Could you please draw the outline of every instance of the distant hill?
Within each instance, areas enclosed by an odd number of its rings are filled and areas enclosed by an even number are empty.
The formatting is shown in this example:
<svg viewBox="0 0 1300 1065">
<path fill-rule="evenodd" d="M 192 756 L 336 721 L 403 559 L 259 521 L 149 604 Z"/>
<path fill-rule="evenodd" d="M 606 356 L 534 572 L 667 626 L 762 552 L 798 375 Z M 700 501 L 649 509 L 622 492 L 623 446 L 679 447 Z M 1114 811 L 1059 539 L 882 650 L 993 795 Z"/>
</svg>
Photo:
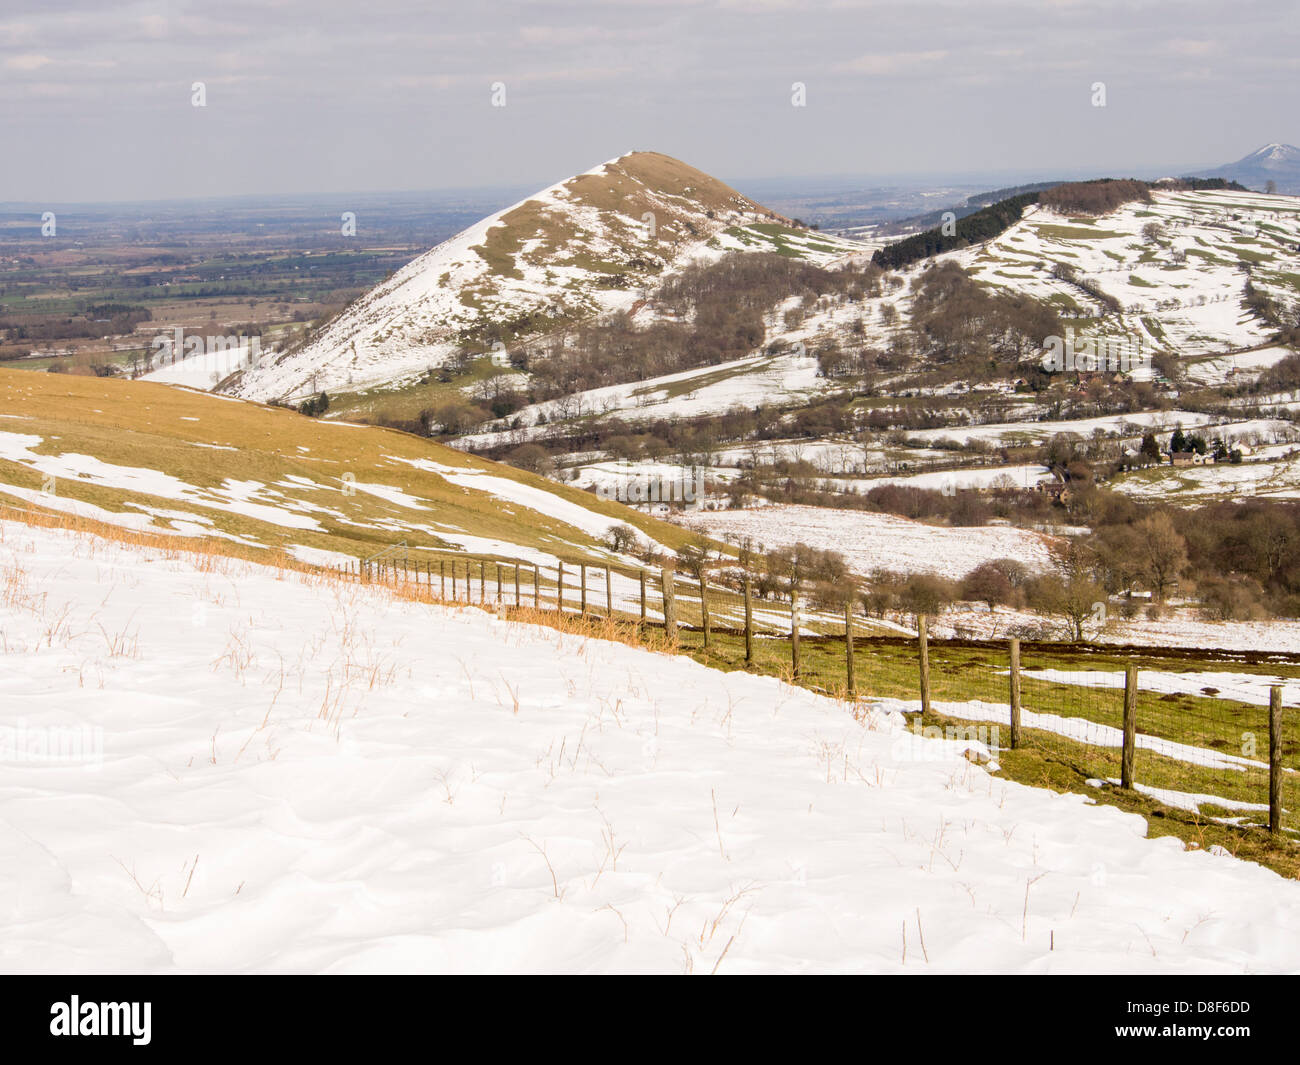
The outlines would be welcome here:
<svg viewBox="0 0 1300 1065">
<path fill-rule="evenodd" d="M 1205 171 L 1195 176 L 1219 177 L 1237 181 L 1249 188 L 1258 191 L 1264 191 L 1269 181 L 1275 182 L 1277 192 L 1292 195 L 1300 195 L 1300 148 L 1287 144 L 1269 143 L 1239 160 L 1216 169 Z"/>
<path fill-rule="evenodd" d="M 485 219 L 419 257 L 358 300 L 300 347 L 232 377 L 222 389 L 252 399 L 298 398 L 317 390 L 336 392 L 413 380 L 463 349 L 489 352 L 581 319 L 632 307 L 660 277 L 691 260 L 717 258 L 731 251 L 764 251 L 825 263 L 863 249 L 861 245 L 804 228 L 685 163 L 655 152 L 633 152 L 566 180 Z"/>
</svg>

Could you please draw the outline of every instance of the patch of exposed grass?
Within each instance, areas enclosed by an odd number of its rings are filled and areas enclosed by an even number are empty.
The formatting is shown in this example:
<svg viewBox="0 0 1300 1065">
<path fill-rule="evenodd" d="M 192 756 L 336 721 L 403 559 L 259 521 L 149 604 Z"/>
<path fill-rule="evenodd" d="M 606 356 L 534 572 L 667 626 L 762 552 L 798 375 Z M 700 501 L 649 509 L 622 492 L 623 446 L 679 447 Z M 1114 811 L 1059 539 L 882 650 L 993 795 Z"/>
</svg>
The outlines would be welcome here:
<svg viewBox="0 0 1300 1065">
<path fill-rule="evenodd" d="M 1267 770 L 1255 767 L 1239 772 L 1194 764 L 1138 748 L 1134 775 L 1139 786 L 1222 798 L 1226 802 L 1202 801 L 1191 811 L 1168 806 L 1143 793 L 1096 782 L 1119 779 L 1120 748 L 1087 745 L 1041 729 L 1022 729 L 1022 747 L 1009 751 L 1009 721 L 997 724 L 1003 747 L 998 753 L 999 773 L 1021 783 L 1075 793 L 1145 816 L 1153 836 L 1174 835 L 1192 849 L 1219 845 L 1239 857 L 1263 864 L 1286 876 L 1300 877 L 1300 847 L 1293 841 L 1300 826 L 1300 772 L 1286 774 L 1283 799 L 1291 841 L 1271 838 L 1263 827 L 1267 812 L 1237 809 L 1231 803 L 1267 804 Z M 1145 691 L 1139 694 L 1138 733 L 1228 754 L 1241 754 L 1242 734 L 1252 734 L 1261 746 L 1254 758 L 1266 762 L 1267 708 L 1224 698 L 1185 694 L 1163 695 Z M 1008 703 L 1005 650 L 932 643 L 930 652 L 933 703 L 978 701 L 996 706 Z M 1038 648 L 1023 657 L 1022 670 L 1107 670 L 1119 673 L 1132 661 L 1144 670 L 1191 671 L 1206 669 L 1300 677 L 1300 665 L 1233 661 L 1220 664 L 1098 648 L 1076 649 L 1064 645 L 1051 653 Z M 858 695 L 918 701 L 919 667 L 914 642 L 859 640 L 856 656 Z M 1022 704 L 1028 710 L 1122 728 L 1122 688 L 1085 688 L 1022 676 Z M 799 684 L 847 698 L 843 640 L 803 638 Z M 680 649 L 707 665 L 728 670 L 744 668 L 743 641 L 734 634 L 715 632 L 706 651 L 700 632 L 692 630 L 681 634 Z M 793 681 L 788 640 L 759 639 L 752 670 Z M 1284 765 L 1300 771 L 1300 708 L 1284 709 Z M 990 723 L 936 714 L 928 724 L 974 727 Z"/>
<path fill-rule="evenodd" d="M 1110 230 L 1092 229 L 1076 225 L 1043 224 L 1036 226 L 1036 231 L 1042 238 L 1065 241 L 1089 241 L 1093 240 L 1125 237 L 1127 234 Z"/>
</svg>

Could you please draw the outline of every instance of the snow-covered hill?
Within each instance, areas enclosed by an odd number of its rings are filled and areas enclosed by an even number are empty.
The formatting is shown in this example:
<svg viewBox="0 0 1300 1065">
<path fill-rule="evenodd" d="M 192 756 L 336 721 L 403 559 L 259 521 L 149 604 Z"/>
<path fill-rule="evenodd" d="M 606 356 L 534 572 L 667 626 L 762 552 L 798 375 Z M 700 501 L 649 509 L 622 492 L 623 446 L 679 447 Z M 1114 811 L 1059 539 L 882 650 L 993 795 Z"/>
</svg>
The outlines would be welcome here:
<svg viewBox="0 0 1300 1065">
<path fill-rule="evenodd" d="M 1096 219 L 1067 218 L 1043 209 L 1032 209 L 1021 221 L 987 244 L 950 254 L 981 282 L 1053 303 L 1066 314 L 1091 319 L 1079 334 L 1122 339 L 1131 354 L 1169 351 L 1183 358 L 1259 346 L 1277 331 L 1245 305 L 1246 281 L 1288 305 L 1298 296 L 1295 279 L 1300 271 L 1300 201 L 1290 197 L 1203 190 L 1199 191 L 1154 191 L 1151 203 L 1131 203 Z M 1108 313 L 1078 284 L 1090 282 L 1120 303 L 1121 313 Z M 1073 277 L 1058 276 L 1067 266 Z"/>
<path fill-rule="evenodd" d="M 673 158 L 653 152 L 632 152 L 555 185 L 480 222 L 419 257 L 349 307 L 299 351 L 265 360 L 226 386 L 234 394 L 257 399 L 292 397 L 318 390 L 337 391 L 409 380 L 442 362 L 466 340 L 487 351 L 502 338 L 541 331 L 560 322 L 631 307 L 663 272 L 690 259 L 718 257 L 728 251 L 778 250 L 823 263 L 864 249 L 855 242 L 802 230 L 710 176 Z"/>
<path fill-rule="evenodd" d="M 1296 304 L 1300 274 L 1300 200 L 1244 192 L 1155 190 L 1150 203 L 1132 203 L 1099 218 L 1070 218 L 1038 207 L 993 240 L 938 257 L 959 263 L 981 284 L 1052 304 L 1061 314 L 1072 343 L 1104 338 L 1116 355 L 1138 361 L 1132 375 L 1140 380 L 1156 376 L 1150 361 L 1158 352 L 1176 356 L 1194 384 L 1231 384 L 1249 380 L 1289 354 L 1289 349 L 1266 344 L 1277 329 L 1246 304 L 1247 283 L 1285 308 Z M 824 376 L 813 353 L 830 344 L 849 352 L 865 349 L 888 350 L 908 327 L 913 308 L 909 286 L 937 261 L 926 260 L 900 272 L 880 294 L 857 300 L 827 295 L 812 302 L 793 297 L 766 314 L 764 344 L 746 357 L 658 377 L 589 389 L 528 406 L 462 436 L 458 445 L 474 449 L 509 446 L 563 434 L 567 424 L 617 420 L 629 423 L 720 414 L 738 408 L 803 406 L 844 390 L 845 381 Z M 1022 435 L 1040 437 L 1057 430 L 1032 402 L 1026 402 Z M 919 360 L 887 382 L 895 393 L 911 390 L 916 372 L 928 367 Z M 1119 312 L 1106 310 L 1085 285 L 1116 299 Z M 945 401 L 957 406 L 964 400 L 959 389 Z M 786 322 L 785 312 L 798 308 L 797 323 Z M 944 428 L 935 435 L 957 437 L 961 433 Z"/>
<path fill-rule="evenodd" d="M 1300 193 L 1300 148 L 1291 145 L 1273 142 L 1265 145 L 1235 162 L 1207 172 L 1204 176 L 1221 177 L 1235 181 L 1254 189 L 1263 190 L 1269 180 L 1275 182 L 1278 191 L 1291 194 Z"/>
<path fill-rule="evenodd" d="M 252 971 L 1089 972 L 1294 970 L 1300 887 L 1260 867 L 1145 836 L 1141 818 L 996 778 L 964 757 L 978 742 L 920 739 L 900 729 L 896 702 L 858 709 L 763 677 L 711 671 L 691 661 L 503 621 L 484 613 L 394 601 L 381 587 L 344 585 L 240 562 L 181 557 L 7 523 L 0 526 L 0 623 L 6 655 L 0 678 L 0 971 Z"/>
</svg>

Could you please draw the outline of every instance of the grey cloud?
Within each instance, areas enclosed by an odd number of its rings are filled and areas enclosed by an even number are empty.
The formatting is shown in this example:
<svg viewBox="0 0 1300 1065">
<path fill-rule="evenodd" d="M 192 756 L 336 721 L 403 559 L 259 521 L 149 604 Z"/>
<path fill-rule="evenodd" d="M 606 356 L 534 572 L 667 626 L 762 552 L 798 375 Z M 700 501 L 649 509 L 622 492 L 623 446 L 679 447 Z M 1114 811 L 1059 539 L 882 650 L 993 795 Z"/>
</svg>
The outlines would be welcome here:
<svg viewBox="0 0 1300 1065">
<path fill-rule="evenodd" d="M 414 0 L 100 3 L 87 0 L 7 0 L 0 21 L 0 136 L 8 147 L 0 200 L 98 199 L 456 186 L 551 181 L 636 145 L 667 151 L 726 178 L 805 174 L 1137 168 L 1175 162 L 1212 164 L 1234 158 L 1267 140 L 1295 141 L 1297 28 L 1289 0 L 1135 2 L 794 0 L 431 4 Z M 1091 109 L 1088 88 L 1096 79 L 1108 83 L 1108 108 Z M 508 107 L 490 108 L 490 84 L 507 83 Z M 208 85 L 208 107 L 189 106 L 193 81 Z M 807 84 L 808 107 L 789 106 L 793 81 Z"/>
</svg>

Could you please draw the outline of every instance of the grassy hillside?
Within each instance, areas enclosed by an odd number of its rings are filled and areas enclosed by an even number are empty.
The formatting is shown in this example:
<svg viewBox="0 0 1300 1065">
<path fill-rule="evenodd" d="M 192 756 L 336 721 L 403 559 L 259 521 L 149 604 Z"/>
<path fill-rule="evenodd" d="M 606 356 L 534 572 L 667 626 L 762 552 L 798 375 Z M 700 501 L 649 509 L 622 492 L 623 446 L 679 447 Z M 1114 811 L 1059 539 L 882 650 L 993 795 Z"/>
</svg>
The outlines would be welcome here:
<svg viewBox="0 0 1300 1065">
<path fill-rule="evenodd" d="M 290 411 L 157 384 L 0 370 L 0 504 L 73 514 L 133 528 L 219 540 L 244 552 L 284 551 L 310 561 L 365 557 L 404 540 L 417 558 L 454 550 L 505 558 L 611 559 L 601 540 L 609 525 L 625 522 L 668 549 L 682 545 L 689 533 L 613 502 L 392 430 L 313 420 Z"/>
</svg>

